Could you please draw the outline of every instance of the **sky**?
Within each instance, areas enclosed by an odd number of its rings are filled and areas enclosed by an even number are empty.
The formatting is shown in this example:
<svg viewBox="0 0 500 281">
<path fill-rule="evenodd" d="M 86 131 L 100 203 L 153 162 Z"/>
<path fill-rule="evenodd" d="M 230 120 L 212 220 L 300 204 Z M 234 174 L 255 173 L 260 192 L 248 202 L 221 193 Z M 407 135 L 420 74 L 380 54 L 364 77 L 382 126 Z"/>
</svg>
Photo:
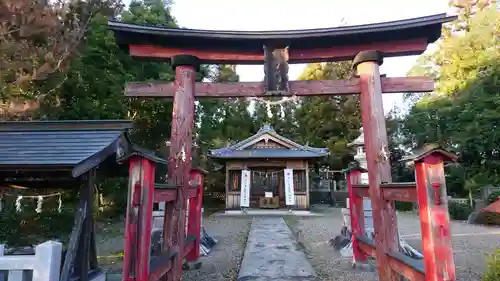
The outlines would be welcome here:
<svg viewBox="0 0 500 281">
<path fill-rule="evenodd" d="M 181 27 L 195 29 L 256 31 L 302 29 L 333 27 L 339 26 L 343 21 L 347 25 L 356 25 L 406 19 L 448 12 L 448 0 L 353 0 L 349 1 L 331 0 L 311 0 L 305 1 L 291 0 L 175 0 L 171 12 Z M 390 77 L 405 76 L 419 56 L 408 56 L 409 57 L 386 58 L 380 72 Z M 262 66 L 241 66 L 236 67 L 241 81 L 262 81 L 264 73 Z M 383 94 L 384 108 L 386 114 L 395 105 L 399 106 L 403 105 L 402 94 Z M 306 66 L 302 64 L 290 65 L 289 74 L 290 80 L 296 80 Z M 126 4 L 131 0 L 125 0 Z"/>
</svg>

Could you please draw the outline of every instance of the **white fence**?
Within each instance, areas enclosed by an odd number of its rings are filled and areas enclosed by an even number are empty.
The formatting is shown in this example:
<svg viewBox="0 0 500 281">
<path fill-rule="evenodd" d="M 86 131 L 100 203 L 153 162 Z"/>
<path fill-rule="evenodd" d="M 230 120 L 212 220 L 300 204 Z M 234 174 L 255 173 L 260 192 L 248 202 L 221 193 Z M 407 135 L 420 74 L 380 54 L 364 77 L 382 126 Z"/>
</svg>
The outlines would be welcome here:
<svg viewBox="0 0 500 281">
<path fill-rule="evenodd" d="M 59 281 L 60 273 L 62 249 L 62 243 L 52 241 L 48 241 L 35 247 L 35 255 L 12 255 L 4 256 L 5 246 L 0 244 L 0 281 L 4 281 L 6 276 L 8 281 Z M 8 274 L 2 274 L 5 270 Z M 32 278 L 28 278 L 31 274 Z"/>
</svg>

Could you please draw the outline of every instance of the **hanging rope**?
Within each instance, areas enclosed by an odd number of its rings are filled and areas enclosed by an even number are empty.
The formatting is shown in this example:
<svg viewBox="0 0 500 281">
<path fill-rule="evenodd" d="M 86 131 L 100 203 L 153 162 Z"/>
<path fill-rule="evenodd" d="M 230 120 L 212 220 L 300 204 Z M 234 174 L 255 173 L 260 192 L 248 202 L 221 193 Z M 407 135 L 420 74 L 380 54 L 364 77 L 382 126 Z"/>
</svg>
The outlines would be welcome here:
<svg viewBox="0 0 500 281">
<path fill-rule="evenodd" d="M 3 194 L 6 196 L 15 196 L 16 198 L 15 204 L 16 210 L 16 212 L 22 212 L 22 200 L 25 199 L 34 199 L 37 201 L 37 205 L 35 211 L 35 212 L 40 213 L 42 212 L 43 204 L 44 200 L 47 198 L 53 197 L 57 197 L 58 199 L 58 212 L 61 213 L 62 209 L 62 197 L 60 193 L 56 193 L 44 195 L 40 195 L 28 196 L 17 195 L 6 193 Z"/>
<path fill-rule="evenodd" d="M 282 99 L 275 101 L 270 101 L 263 98 L 257 97 L 250 97 L 246 99 L 250 101 L 255 101 L 262 104 L 266 104 L 267 106 L 284 104 L 285 103 L 290 102 L 297 103 L 299 99 L 297 98 L 299 97 L 294 94 L 293 93 L 291 97 L 283 97 Z"/>
<path fill-rule="evenodd" d="M 261 177 L 267 177 L 271 176 L 272 177 L 280 173 L 284 172 L 284 170 L 279 170 L 277 171 L 269 171 L 265 172 L 261 171 L 251 171 L 252 175 L 253 176 L 257 175 Z"/>
</svg>

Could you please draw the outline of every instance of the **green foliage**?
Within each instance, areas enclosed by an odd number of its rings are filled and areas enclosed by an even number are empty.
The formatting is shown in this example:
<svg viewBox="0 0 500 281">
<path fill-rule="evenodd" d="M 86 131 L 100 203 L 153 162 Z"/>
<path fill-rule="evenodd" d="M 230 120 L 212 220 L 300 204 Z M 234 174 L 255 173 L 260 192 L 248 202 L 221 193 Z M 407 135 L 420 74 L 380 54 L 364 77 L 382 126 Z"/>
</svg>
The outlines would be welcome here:
<svg viewBox="0 0 500 281">
<path fill-rule="evenodd" d="M 500 280 L 500 249 L 498 249 L 490 255 L 488 256 L 487 261 L 487 269 L 482 278 L 482 281 L 495 281 Z"/>
<path fill-rule="evenodd" d="M 414 208 L 414 204 L 411 202 L 409 202 L 395 201 L 395 206 L 396 210 L 401 211 L 412 211 Z"/>
<path fill-rule="evenodd" d="M 414 148 L 422 146 L 426 143 L 436 142 L 454 150 L 460 157 L 460 166 L 446 168 L 449 193 L 460 196 L 466 196 L 470 190 L 474 196 L 482 184 L 500 184 L 500 160 L 498 153 L 500 138 L 495 126 L 500 123 L 500 114 L 498 110 L 500 103 L 500 42 L 500 12 L 495 9 L 481 6 L 475 14 L 468 12 L 471 8 L 468 3 L 462 9 L 460 19 L 451 26 L 460 32 L 445 33 L 436 51 L 420 58 L 418 65 L 411 71 L 416 74 L 432 74 L 436 78 L 437 86 L 435 93 L 425 95 L 413 105 L 401 126 L 401 132 L 405 139 L 404 143 L 406 147 Z"/>
<path fill-rule="evenodd" d="M 500 196 L 500 191 L 494 191 L 496 192 L 492 192 L 488 197 L 488 204 L 490 204 L 496 201 L 497 201 Z"/>
<path fill-rule="evenodd" d="M 21 213 L 16 211 L 15 204 L 15 198 L 12 200 L 5 200 L 5 207 L 0 216 L 0 244 L 5 243 L 11 246 L 24 246 L 32 244 L 39 244 L 49 239 L 58 240 L 62 242 L 67 242 L 72 229 L 75 213 L 75 206 L 69 205 L 64 205 L 60 214 L 57 210 L 58 204 L 56 200 L 48 200 L 43 204 L 42 213 L 35 213 L 36 205 L 35 199 L 24 199 Z"/>
<path fill-rule="evenodd" d="M 297 127 L 298 141 L 317 147 L 327 147 L 331 153 L 325 164 L 334 170 L 339 170 L 345 168 L 352 159 L 352 151 L 347 148 L 347 144 L 359 136 L 359 129 L 361 126 L 361 118 L 359 104 L 359 98 L 356 96 L 331 96 L 329 97 L 318 97 L 306 98 L 302 100 L 300 106 L 295 111 L 295 116 Z M 351 62 L 340 62 L 336 63 L 316 63 L 308 65 L 298 80 L 316 80 L 347 79 L 351 77 L 352 73 L 352 66 Z"/>
<path fill-rule="evenodd" d="M 455 220 L 459 220 L 463 221 L 468 219 L 469 215 L 474 211 L 472 207 L 468 204 L 453 202 L 449 202 L 448 207 L 449 214 L 451 219 Z"/>
</svg>

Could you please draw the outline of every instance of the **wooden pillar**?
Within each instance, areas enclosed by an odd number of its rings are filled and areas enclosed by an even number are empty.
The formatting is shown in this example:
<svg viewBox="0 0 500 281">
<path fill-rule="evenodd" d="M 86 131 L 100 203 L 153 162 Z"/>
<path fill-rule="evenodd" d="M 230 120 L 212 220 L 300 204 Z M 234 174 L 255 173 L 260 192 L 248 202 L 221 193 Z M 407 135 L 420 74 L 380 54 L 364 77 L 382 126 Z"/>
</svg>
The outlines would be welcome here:
<svg viewBox="0 0 500 281">
<path fill-rule="evenodd" d="M 353 258 L 355 263 L 362 262 L 360 263 L 366 262 L 367 256 L 364 252 L 360 250 L 356 236 L 361 236 L 365 235 L 364 210 L 364 205 L 363 198 L 357 195 L 354 190 L 353 185 L 360 184 L 361 176 L 361 170 L 353 169 L 348 172 L 347 177 L 347 182 L 349 198 L 349 211 L 351 223 L 352 239 L 353 254 Z"/>
<path fill-rule="evenodd" d="M 456 275 L 452 249 L 446 189 L 443 160 L 444 155 L 438 152 L 436 152 L 422 158 L 416 162 L 416 178 L 419 208 L 422 236 L 422 241 L 426 281 L 433 281 L 456 280 Z"/>
<path fill-rule="evenodd" d="M 152 223 L 154 191 L 154 182 L 155 164 L 152 162 L 140 156 L 134 156 L 129 159 L 129 178 L 127 204 L 125 239 L 124 264 L 123 269 L 123 281 L 147 281 L 149 276 Z"/>
<path fill-rule="evenodd" d="M 191 156 L 194 119 L 195 101 L 194 97 L 195 93 L 195 85 L 196 73 L 199 69 L 199 62 L 197 57 L 186 55 L 178 55 L 171 58 L 171 63 L 176 72 L 175 87 L 175 91 L 173 105 L 171 135 L 171 143 L 168 160 L 168 182 L 179 187 L 178 194 L 172 214 L 174 220 L 173 225 L 173 243 L 174 247 L 178 248 L 178 254 L 174 257 L 173 262 L 172 270 L 168 272 L 166 279 L 176 281 L 181 280 L 181 272 L 185 234 L 185 222 L 186 200 L 185 193 L 189 186 L 189 179 L 191 168 L 192 160 Z M 164 232 L 164 238 L 169 238 Z M 169 215 L 166 210 L 165 218 Z"/>
<path fill-rule="evenodd" d="M 305 172 L 306 190 L 306 209 L 310 209 L 310 190 L 309 173 L 309 168 L 308 166 L 309 164 L 307 160 L 305 163 Z"/>
<path fill-rule="evenodd" d="M 200 257 L 200 241 L 201 231 L 202 201 L 204 185 L 204 176 L 200 170 L 192 170 L 191 175 L 191 180 L 200 185 L 198 187 L 197 197 L 190 199 L 189 210 L 188 235 L 195 235 L 194 245 L 192 249 L 186 256 L 186 260 L 189 262 L 197 262 Z"/>
<path fill-rule="evenodd" d="M 229 192 L 229 179 L 230 181 L 229 175 L 230 171 L 228 163 L 226 161 L 225 174 L 225 210 L 228 210 Z"/>
<path fill-rule="evenodd" d="M 393 201 L 384 201 L 382 195 L 382 191 L 380 187 L 380 183 L 385 182 L 392 182 L 386 127 L 382 100 L 381 81 L 379 67 L 383 61 L 383 56 L 380 52 L 374 51 L 363 51 L 356 56 L 353 62 L 360 80 L 360 97 L 362 116 L 369 182 L 369 192 L 372 203 L 375 237 L 375 241 L 377 245 L 376 259 L 378 263 L 379 277 L 379 281 L 394 281 L 398 280 L 398 276 L 388 265 L 386 253 L 394 252 L 399 250 L 396 213 Z"/>
</svg>

